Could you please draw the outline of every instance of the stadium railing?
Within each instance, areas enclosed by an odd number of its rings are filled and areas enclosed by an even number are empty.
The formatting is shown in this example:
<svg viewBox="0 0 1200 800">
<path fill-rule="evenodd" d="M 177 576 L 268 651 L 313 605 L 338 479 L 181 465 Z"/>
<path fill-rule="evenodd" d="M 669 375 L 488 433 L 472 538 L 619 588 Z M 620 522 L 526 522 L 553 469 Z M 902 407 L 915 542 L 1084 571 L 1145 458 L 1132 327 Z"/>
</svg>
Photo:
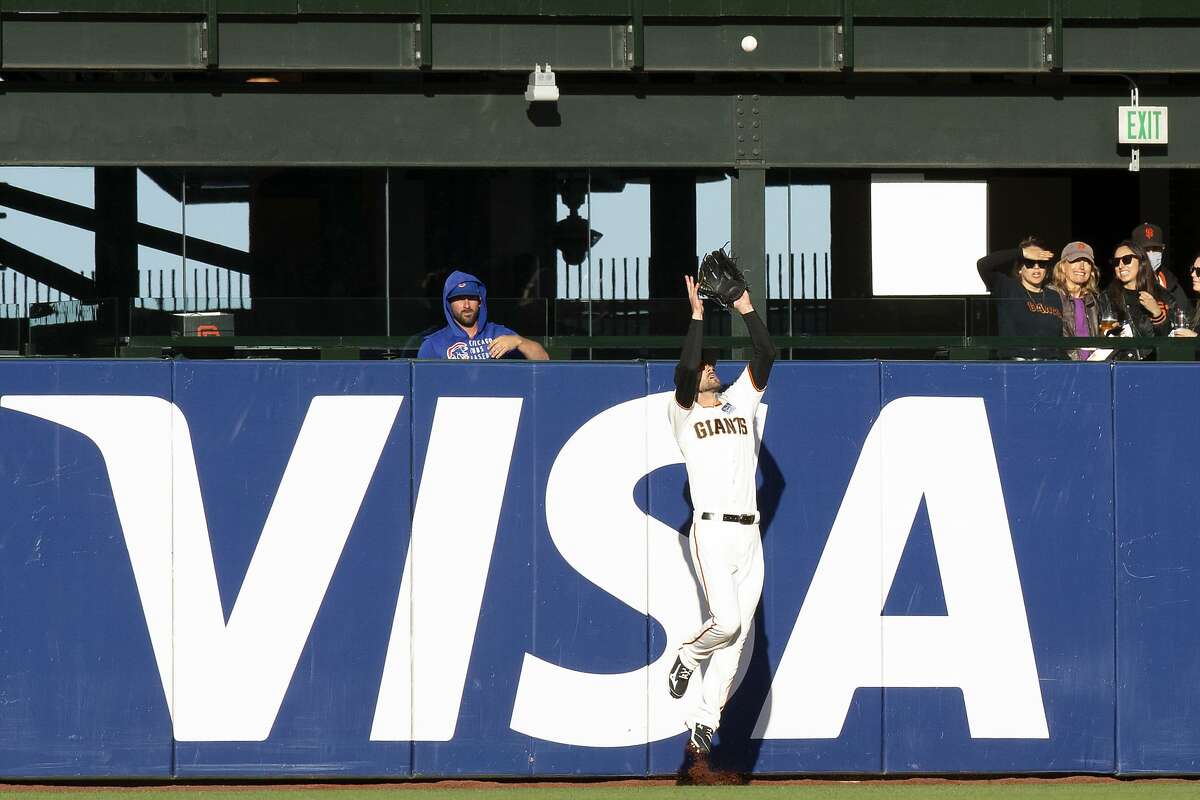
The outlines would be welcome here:
<svg viewBox="0 0 1200 800">
<path fill-rule="evenodd" d="M 0 321 L 0 353 L 12 356 L 173 357 L 407 358 L 415 356 L 425 335 L 447 324 L 440 298 L 252 298 L 233 298 L 225 307 L 205 299 L 203 309 L 147 307 L 144 302 L 120 303 L 114 300 L 48 302 L 33 305 L 26 317 Z M 1195 361 L 1200 339 L 1169 337 L 1147 339 L 998 337 L 995 330 L 996 302 L 986 297 L 817 299 L 757 301 L 782 359 L 915 359 L 984 360 L 1037 351 L 1036 355 L 1063 358 L 1067 350 L 1080 348 L 1137 351 L 1160 361 Z M 524 298 L 490 298 L 488 317 L 544 344 L 554 358 L 578 360 L 675 359 L 690 313 L 682 299 L 585 301 Z M 715 308 L 706 318 L 706 345 L 720 349 L 724 358 L 745 357 L 751 344 L 730 313 Z"/>
</svg>

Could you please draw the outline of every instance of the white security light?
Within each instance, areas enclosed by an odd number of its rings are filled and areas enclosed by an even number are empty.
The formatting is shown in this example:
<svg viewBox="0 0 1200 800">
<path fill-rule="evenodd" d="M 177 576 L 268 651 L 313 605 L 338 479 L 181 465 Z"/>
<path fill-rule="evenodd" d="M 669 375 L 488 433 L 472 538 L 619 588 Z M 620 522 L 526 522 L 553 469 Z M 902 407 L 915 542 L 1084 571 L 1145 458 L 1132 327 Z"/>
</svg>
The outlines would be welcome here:
<svg viewBox="0 0 1200 800">
<path fill-rule="evenodd" d="M 555 76 L 550 64 L 546 64 L 544 71 L 541 66 L 535 63 L 535 70 L 530 73 L 525 98 L 529 103 L 542 102 L 558 102 L 560 94 L 555 81 Z"/>
</svg>

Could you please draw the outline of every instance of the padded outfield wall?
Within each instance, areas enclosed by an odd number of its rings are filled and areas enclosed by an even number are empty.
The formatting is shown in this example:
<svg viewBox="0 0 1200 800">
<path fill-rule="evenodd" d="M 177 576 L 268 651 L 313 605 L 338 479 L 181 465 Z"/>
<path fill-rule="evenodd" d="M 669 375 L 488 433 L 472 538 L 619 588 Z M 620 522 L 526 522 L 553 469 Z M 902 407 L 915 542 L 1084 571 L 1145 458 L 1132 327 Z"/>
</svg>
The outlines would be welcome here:
<svg viewBox="0 0 1200 800">
<path fill-rule="evenodd" d="M 665 420 L 673 364 L 550 364 L 8 361 L 0 374 L 0 777 L 552 776 L 672 774 L 680 764 L 685 714 L 697 692 L 671 701 L 664 685 L 674 648 L 702 619 L 685 540 L 689 519 L 684 469 Z M 763 602 L 716 748 L 724 763 L 759 773 L 1200 773 L 1200 503 L 1194 479 L 1200 368 L 1189 364 L 777 363 L 760 415 L 760 499 L 766 574 Z"/>
</svg>

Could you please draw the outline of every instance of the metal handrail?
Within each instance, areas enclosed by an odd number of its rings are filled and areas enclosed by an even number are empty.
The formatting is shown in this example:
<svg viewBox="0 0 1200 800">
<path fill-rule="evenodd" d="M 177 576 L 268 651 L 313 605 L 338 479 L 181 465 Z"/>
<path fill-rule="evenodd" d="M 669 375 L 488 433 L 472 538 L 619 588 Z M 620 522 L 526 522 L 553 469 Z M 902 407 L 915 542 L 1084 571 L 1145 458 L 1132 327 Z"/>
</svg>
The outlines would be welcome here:
<svg viewBox="0 0 1200 800">
<path fill-rule="evenodd" d="M 812 350 L 933 350 L 957 351 L 960 356 L 986 357 L 993 350 L 1034 349 L 1063 352 L 1074 349 L 1150 350 L 1159 354 L 1159 360 L 1192 360 L 1200 345 L 1200 338 L 1040 337 L 965 336 L 960 335 L 837 335 L 833 336 L 772 336 L 772 342 L 778 349 Z M 135 351 L 228 348 L 255 349 L 412 350 L 414 336 L 236 336 L 226 337 L 132 336 L 123 349 Z M 631 336 L 563 336 L 533 337 L 549 349 L 591 348 L 637 350 L 673 349 L 682 346 L 685 337 L 673 335 L 635 335 Z M 710 336 L 705 339 L 706 346 L 729 350 L 748 349 L 753 345 L 750 337 Z"/>
</svg>

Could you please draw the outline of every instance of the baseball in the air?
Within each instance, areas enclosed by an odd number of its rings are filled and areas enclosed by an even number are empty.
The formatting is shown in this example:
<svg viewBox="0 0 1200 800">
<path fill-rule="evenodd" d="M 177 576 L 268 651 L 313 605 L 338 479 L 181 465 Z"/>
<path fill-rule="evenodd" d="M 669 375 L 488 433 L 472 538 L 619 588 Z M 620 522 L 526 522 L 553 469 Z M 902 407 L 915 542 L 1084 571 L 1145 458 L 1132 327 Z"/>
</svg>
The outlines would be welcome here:
<svg viewBox="0 0 1200 800">
<path fill-rule="evenodd" d="M 744 52 L 749 53 L 754 52 L 758 46 L 758 42 L 755 36 L 751 35 L 746 35 L 741 41 L 741 46 Z"/>
</svg>

